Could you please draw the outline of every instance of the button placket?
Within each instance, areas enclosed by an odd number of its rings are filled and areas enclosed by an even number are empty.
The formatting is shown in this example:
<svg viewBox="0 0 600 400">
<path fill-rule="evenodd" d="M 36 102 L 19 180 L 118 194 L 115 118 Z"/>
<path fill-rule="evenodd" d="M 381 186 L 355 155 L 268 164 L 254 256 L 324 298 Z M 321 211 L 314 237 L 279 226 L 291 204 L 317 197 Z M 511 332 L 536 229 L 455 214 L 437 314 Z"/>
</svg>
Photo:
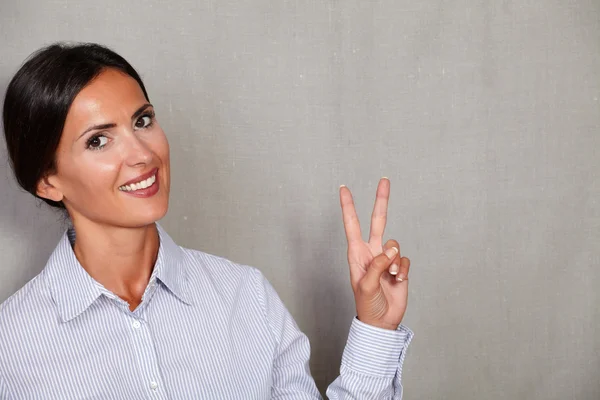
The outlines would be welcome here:
<svg viewBox="0 0 600 400">
<path fill-rule="evenodd" d="M 161 377 L 158 366 L 158 361 L 150 331 L 147 321 L 140 316 L 140 320 L 131 313 L 130 321 L 133 343 L 133 347 L 138 360 L 138 364 L 141 370 L 141 376 L 144 377 L 145 383 L 144 385 L 151 394 L 153 398 L 166 398 L 163 390 L 161 390 Z"/>
</svg>

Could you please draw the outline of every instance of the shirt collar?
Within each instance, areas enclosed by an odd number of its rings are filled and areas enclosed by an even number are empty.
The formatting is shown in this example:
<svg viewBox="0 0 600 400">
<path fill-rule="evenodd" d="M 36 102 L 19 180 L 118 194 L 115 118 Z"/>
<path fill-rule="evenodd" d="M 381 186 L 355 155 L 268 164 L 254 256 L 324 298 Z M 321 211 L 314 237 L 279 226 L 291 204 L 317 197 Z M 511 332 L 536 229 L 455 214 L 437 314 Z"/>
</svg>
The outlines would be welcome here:
<svg viewBox="0 0 600 400">
<path fill-rule="evenodd" d="M 90 307 L 99 296 L 103 294 L 110 298 L 115 296 L 89 275 L 76 258 L 72 247 L 75 237 L 75 233 L 71 227 L 64 234 L 49 259 L 45 268 L 51 296 L 56 304 L 60 315 L 64 322 L 70 321 Z M 157 228 L 160 240 L 158 256 L 151 278 L 160 280 L 174 295 L 186 304 L 191 304 L 191 298 L 189 294 L 188 276 L 183 263 L 183 251 L 171 238 L 157 222 Z"/>
<path fill-rule="evenodd" d="M 190 294 L 188 273 L 185 268 L 183 251 L 173 240 L 160 225 L 156 223 L 157 229 L 159 234 L 160 242 L 159 250 L 157 259 L 153 273 L 173 294 L 186 304 L 191 305 L 191 298 Z"/>
</svg>

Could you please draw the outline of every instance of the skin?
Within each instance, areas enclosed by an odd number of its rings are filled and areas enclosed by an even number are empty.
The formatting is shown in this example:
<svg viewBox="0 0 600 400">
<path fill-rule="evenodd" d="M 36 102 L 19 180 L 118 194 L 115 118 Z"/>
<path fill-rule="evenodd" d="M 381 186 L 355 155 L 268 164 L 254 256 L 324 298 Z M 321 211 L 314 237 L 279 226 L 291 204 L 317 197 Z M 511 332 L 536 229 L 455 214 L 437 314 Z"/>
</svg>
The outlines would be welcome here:
<svg viewBox="0 0 600 400">
<path fill-rule="evenodd" d="M 82 267 L 98 282 L 128 303 L 132 311 L 138 306 L 148 282 L 158 254 L 159 240 L 155 222 L 166 214 L 168 207 L 170 180 L 169 146 L 165 135 L 154 117 L 153 110 L 135 79 L 114 69 L 107 69 L 102 72 L 76 96 L 69 110 L 56 155 L 56 169 L 38 182 L 37 191 L 39 196 L 56 201 L 63 201 L 73 223 L 77 235 L 74 252 Z M 409 259 L 400 256 L 398 242 L 391 240 L 383 244 L 390 187 L 389 180 L 384 178 L 379 183 L 372 219 L 369 241 L 364 242 L 361 237 L 360 228 L 350 190 L 344 186 L 339 189 L 344 226 L 348 242 L 348 259 L 358 318 L 365 323 L 387 329 L 396 329 L 406 311 Z M 118 189 L 121 185 L 158 167 L 159 191 L 153 196 L 139 199 Z"/>
<path fill-rule="evenodd" d="M 389 240 L 383 245 L 383 236 L 387 221 L 387 213 L 390 191 L 390 182 L 387 178 L 383 178 L 379 181 L 371 222 L 369 241 L 363 241 L 359 222 L 350 190 L 344 186 L 340 187 L 340 202 L 342 210 L 343 220 L 348 246 L 347 254 L 350 271 L 350 279 L 355 298 L 358 319 L 367 324 L 386 329 L 395 330 L 401 322 L 406 311 L 408 295 L 408 276 L 410 261 L 407 257 L 401 257 L 399 243 L 395 240 Z"/>
</svg>

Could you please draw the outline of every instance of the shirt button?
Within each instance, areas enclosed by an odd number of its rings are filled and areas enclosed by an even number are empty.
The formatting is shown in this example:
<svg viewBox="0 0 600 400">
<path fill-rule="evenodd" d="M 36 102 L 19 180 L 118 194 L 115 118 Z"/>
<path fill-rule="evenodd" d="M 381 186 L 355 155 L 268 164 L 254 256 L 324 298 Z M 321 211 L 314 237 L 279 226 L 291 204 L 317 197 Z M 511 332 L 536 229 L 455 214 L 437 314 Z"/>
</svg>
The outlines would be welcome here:
<svg viewBox="0 0 600 400">
<path fill-rule="evenodd" d="M 141 325 L 139 321 L 137 321 L 137 320 L 132 323 L 133 328 L 137 329 L 140 328 Z"/>
<path fill-rule="evenodd" d="M 150 382 L 150 387 L 152 390 L 156 390 L 158 387 L 158 383 L 154 381 Z"/>
</svg>

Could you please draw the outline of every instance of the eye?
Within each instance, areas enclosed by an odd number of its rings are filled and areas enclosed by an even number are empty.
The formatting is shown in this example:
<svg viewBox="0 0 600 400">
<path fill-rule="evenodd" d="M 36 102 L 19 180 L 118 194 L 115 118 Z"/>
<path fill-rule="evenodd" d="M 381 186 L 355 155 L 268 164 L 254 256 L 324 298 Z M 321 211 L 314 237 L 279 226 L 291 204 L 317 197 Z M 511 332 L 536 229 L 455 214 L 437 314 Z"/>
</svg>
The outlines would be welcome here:
<svg viewBox="0 0 600 400">
<path fill-rule="evenodd" d="M 136 128 L 141 129 L 146 128 L 152 125 L 152 115 L 147 114 L 142 116 L 136 121 L 135 126 Z"/>
<path fill-rule="evenodd" d="M 106 136 L 100 135 L 95 135 L 90 138 L 87 142 L 87 148 L 94 150 L 99 150 L 103 148 L 108 142 L 108 138 Z"/>
</svg>

